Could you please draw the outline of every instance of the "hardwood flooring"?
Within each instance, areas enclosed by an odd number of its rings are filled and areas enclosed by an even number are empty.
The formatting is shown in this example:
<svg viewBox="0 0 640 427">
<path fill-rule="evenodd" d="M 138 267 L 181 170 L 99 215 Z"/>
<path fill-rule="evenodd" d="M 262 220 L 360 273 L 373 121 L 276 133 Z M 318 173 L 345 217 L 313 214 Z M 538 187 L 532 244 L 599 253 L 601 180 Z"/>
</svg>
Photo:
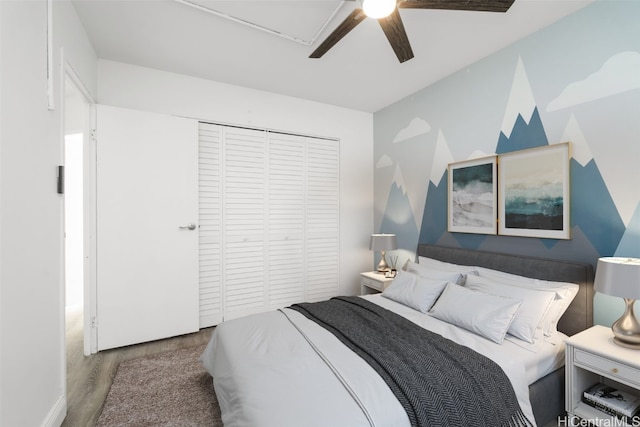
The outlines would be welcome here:
<svg viewBox="0 0 640 427">
<path fill-rule="evenodd" d="M 83 349 L 82 310 L 77 308 L 69 308 L 66 314 L 67 341 L 66 345 L 67 357 L 67 415 L 62 426 L 67 427 L 90 427 L 96 424 L 117 369 L 118 364 L 123 361 L 152 354 L 198 345 L 208 342 L 214 328 L 203 329 L 196 333 L 115 349 L 103 351 L 90 356 L 83 356 Z"/>
</svg>

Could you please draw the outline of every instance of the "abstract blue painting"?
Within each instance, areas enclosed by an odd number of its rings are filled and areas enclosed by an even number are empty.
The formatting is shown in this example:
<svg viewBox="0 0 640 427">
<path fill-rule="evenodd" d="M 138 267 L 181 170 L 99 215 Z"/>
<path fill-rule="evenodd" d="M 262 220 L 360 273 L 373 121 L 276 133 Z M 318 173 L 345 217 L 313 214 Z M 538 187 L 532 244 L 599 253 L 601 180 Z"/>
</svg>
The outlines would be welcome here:
<svg viewBox="0 0 640 427">
<path fill-rule="evenodd" d="M 448 165 L 449 188 L 448 231 L 484 234 L 496 234 L 497 229 L 496 222 L 497 191 L 496 182 L 496 156 L 487 157 L 454 163 Z"/>
<path fill-rule="evenodd" d="M 569 186 L 569 142 L 535 149 L 523 150 L 502 154 L 499 158 L 499 234 L 514 236 L 565 239 L 570 239 Z"/>
</svg>

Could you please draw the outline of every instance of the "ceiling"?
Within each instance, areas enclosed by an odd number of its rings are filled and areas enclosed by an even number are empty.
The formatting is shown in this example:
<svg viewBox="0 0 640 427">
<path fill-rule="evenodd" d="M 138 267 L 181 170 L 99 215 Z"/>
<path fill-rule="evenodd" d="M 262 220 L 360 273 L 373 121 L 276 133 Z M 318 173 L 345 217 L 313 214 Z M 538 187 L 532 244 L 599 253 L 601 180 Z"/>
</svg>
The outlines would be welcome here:
<svg viewBox="0 0 640 427">
<path fill-rule="evenodd" d="M 528 35 L 589 4 L 594 0 L 516 0 L 507 13 L 406 9 L 399 11 L 416 57 L 400 65 L 377 21 L 367 18 L 320 59 L 307 58 L 317 46 L 355 7 L 361 6 L 359 1 L 305 0 L 71 0 L 99 58 L 128 63 L 369 112 L 374 112 Z"/>
</svg>

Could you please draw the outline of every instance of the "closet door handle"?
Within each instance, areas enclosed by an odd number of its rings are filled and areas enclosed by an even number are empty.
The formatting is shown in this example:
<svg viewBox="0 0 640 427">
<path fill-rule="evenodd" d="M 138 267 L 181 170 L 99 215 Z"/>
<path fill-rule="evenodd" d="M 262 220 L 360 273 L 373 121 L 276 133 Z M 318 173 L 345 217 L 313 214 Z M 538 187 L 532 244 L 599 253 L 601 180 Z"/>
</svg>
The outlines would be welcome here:
<svg viewBox="0 0 640 427">
<path fill-rule="evenodd" d="M 185 226 L 180 226 L 177 228 L 182 229 L 195 230 L 196 228 L 196 224 L 192 223 L 190 223 Z"/>
</svg>

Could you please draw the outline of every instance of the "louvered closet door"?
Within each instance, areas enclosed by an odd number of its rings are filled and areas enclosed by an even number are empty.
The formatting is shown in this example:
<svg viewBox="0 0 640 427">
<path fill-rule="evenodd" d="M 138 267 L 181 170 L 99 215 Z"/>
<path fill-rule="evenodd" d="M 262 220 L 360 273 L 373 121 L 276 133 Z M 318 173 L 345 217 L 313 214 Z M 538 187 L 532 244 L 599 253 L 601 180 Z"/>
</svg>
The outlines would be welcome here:
<svg viewBox="0 0 640 427">
<path fill-rule="evenodd" d="M 268 133 L 269 164 L 268 173 L 268 303 L 270 310 L 304 301 L 305 277 L 304 253 L 305 213 L 305 137 L 274 133 Z"/>
<path fill-rule="evenodd" d="M 200 123 L 199 128 L 199 298 L 200 328 L 216 325 L 222 321 L 222 295 L 221 290 L 222 282 L 221 278 L 222 256 L 222 176 L 222 139 L 223 127 L 218 125 Z"/>
<path fill-rule="evenodd" d="M 223 261 L 224 320 L 228 320 L 245 315 L 266 310 L 266 245 L 265 241 L 267 188 L 266 184 L 267 170 L 266 132 L 240 128 L 224 127 L 223 184 L 224 192 L 223 215 Z"/>
<path fill-rule="evenodd" d="M 325 300 L 338 293 L 339 261 L 339 145 L 337 141 L 318 139 L 266 131 L 238 128 L 200 123 L 200 212 L 200 325 L 204 327 L 245 315 L 286 306 L 296 302 Z"/>
<path fill-rule="evenodd" d="M 336 295 L 338 291 L 339 261 L 339 141 L 307 138 L 307 146 L 306 157 L 307 161 L 306 224 L 306 300 L 313 302 L 327 299 Z"/>
</svg>

